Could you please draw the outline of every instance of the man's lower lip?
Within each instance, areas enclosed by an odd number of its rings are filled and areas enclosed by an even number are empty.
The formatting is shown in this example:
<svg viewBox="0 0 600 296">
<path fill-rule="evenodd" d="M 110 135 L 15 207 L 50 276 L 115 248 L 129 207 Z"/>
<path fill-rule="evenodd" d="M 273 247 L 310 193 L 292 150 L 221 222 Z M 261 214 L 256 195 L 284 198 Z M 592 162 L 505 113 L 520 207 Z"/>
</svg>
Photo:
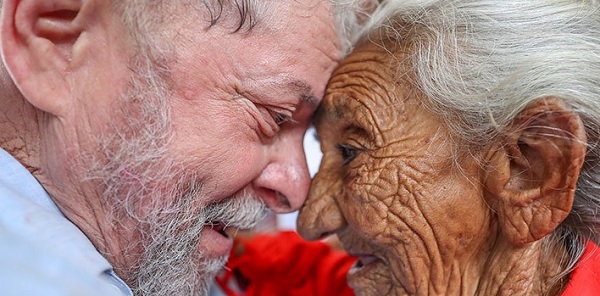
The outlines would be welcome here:
<svg viewBox="0 0 600 296">
<path fill-rule="evenodd" d="M 205 227 L 202 231 L 201 237 L 200 246 L 202 250 L 202 256 L 208 258 L 216 258 L 226 256 L 228 256 L 233 244 L 233 240 L 227 236 L 216 230 L 209 227 Z"/>
</svg>

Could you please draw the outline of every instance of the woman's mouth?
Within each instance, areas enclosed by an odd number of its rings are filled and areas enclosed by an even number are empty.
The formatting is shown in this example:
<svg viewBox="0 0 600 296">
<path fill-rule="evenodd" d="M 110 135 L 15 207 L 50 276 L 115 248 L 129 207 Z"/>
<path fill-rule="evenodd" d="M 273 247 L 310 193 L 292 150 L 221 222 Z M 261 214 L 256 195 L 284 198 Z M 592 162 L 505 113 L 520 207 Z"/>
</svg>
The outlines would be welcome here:
<svg viewBox="0 0 600 296">
<path fill-rule="evenodd" d="M 378 265 L 383 264 L 383 260 L 378 257 L 373 255 L 364 254 L 352 255 L 358 258 L 356 262 L 350 270 L 348 276 L 360 276 L 369 272 L 373 269 Z"/>
<path fill-rule="evenodd" d="M 366 256 L 359 256 L 356 265 L 357 268 L 361 268 L 367 265 L 376 261 L 379 260 L 377 257 L 370 255 Z"/>
</svg>

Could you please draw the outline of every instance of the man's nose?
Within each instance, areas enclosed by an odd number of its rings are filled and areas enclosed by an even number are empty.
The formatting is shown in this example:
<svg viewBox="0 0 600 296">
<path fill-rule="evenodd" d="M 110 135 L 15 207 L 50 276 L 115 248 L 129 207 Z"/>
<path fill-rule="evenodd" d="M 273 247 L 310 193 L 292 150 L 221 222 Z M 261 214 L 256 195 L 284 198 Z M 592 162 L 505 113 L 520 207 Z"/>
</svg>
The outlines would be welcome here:
<svg viewBox="0 0 600 296">
<path fill-rule="evenodd" d="M 270 156 L 271 161 L 265 168 L 253 183 L 255 189 L 266 204 L 270 208 L 277 213 L 286 213 L 298 210 L 306 199 L 310 183 L 310 178 L 303 147 L 301 142 L 293 146 L 285 147 L 280 147 L 273 150 Z"/>
<path fill-rule="evenodd" d="M 347 223 L 339 207 L 335 198 L 338 193 L 337 189 L 342 184 L 336 184 L 342 180 L 335 181 L 326 177 L 328 172 L 321 171 L 315 175 L 308 199 L 300 210 L 297 222 L 298 233 L 306 240 L 315 240 L 323 238 L 332 234 L 344 227 Z"/>
</svg>

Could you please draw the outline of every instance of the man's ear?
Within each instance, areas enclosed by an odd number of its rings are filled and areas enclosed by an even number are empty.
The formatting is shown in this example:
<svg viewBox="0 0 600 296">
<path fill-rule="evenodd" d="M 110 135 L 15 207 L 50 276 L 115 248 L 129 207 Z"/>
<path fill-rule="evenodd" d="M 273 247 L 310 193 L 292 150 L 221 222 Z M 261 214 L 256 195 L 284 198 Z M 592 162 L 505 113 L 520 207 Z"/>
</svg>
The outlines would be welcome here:
<svg viewBox="0 0 600 296">
<path fill-rule="evenodd" d="M 551 233 L 567 216 L 571 210 L 577 181 L 586 154 L 586 138 L 584 126 L 578 115 L 559 98 L 546 98 L 533 103 L 520 113 L 510 127 L 503 143 L 499 143 L 489 154 L 488 167 L 484 181 L 488 195 L 487 200 L 497 214 L 501 230 L 504 236 L 515 245 L 523 245 L 537 240 Z"/>
<path fill-rule="evenodd" d="M 37 108 L 52 114 L 58 114 L 68 99 L 69 85 L 67 78 L 74 45 L 83 30 L 77 24 L 77 17 L 84 1 L 78 0 L 4 0 L 0 24 L 0 30 L 1 50 L 3 61 L 17 87 L 28 101 Z"/>
</svg>

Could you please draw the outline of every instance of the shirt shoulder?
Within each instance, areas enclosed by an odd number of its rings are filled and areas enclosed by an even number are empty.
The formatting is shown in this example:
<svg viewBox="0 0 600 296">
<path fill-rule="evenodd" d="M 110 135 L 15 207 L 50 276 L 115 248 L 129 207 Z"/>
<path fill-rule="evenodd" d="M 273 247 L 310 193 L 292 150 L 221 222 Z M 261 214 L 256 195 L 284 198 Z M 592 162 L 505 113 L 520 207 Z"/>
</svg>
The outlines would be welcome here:
<svg viewBox="0 0 600 296">
<path fill-rule="evenodd" d="M 131 291 L 113 274 L 111 266 L 106 259 L 102 257 L 82 231 L 65 217 L 41 185 L 27 169 L 5 151 L 0 148 L 0 212 L 0 284 L 3 295 L 131 295 Z"/>
<path fill-rule="evenodd" d="M 92 296 L 109 295 L 122 295 L 118 288 L 109 284 L 96 275 L 83 268 L 62 254 L 57 254 L 53 249 L 48 249 L 26 237 L 8 231 L 0 226 L 0 282 L 2 286 L 2 295 L 10 296 L 25 295 L 88 295 Z"/>
</svg>

